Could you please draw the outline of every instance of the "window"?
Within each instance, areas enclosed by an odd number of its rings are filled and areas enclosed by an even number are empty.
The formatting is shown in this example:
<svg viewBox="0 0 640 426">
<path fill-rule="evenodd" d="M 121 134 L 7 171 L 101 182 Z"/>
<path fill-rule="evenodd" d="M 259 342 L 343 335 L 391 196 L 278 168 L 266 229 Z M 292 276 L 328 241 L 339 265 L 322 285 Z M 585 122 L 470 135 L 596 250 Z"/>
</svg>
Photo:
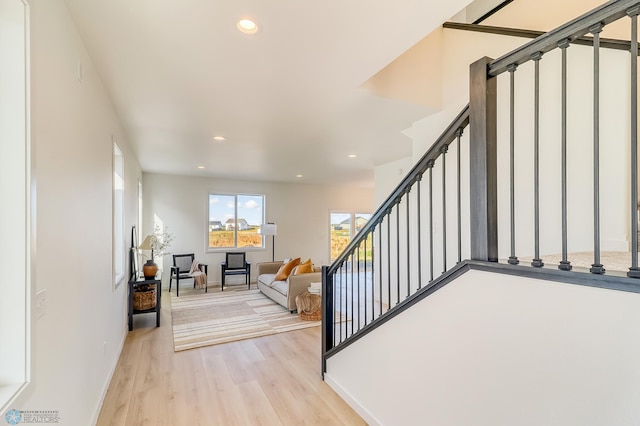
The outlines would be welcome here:
<svg viewBox="0 0 640 426">
<path fill-rule="evenodd" d="M 124 222 L 124 161 L 122 153 L 117 144 L 113 141 L 113 264 L 114 284 L 116 288 L 124 277 L 125 253 Z"/>
<path fill-rule="evenodd" d="M 29 32 L 28 17 L 28 5 L 21 0 L 0 0 L 0 183 L 0 198 L 2 204 L 0 210 L 0 268 L 9 273 L 0 282 L 0 367 L 0 413 L 4 413 L 22 390 L 26 388 L 31 378 L 31 360 L 29 355 L 31 343 L 31 318 L 37 319 L 38 311 L 32 316 L 29 295 L 34 293 L 31 288 L 31 252 L 35 247 L 35 235 L 32 231 L 31 214 L 31 174 L 29 123 L 29 85 L 28 81 L 29 48 L 27 36 Z"/>
<path fill-rule="evenodd" d="M 331 212 L 330 217 L 330 258 L 332 263 L 336 259 L 348 245 L 351 240 L 366 224 L 371 217 L 370 213 Z M 371 248 L 371 237 L 369 237 L 367 246 Z M 370 253 L 367 253 L 367 258 L 370 258 Z"/>
<path fill-rule="evenodd" d="M 264 248 L 264 237 L 258 233 L 260 226 L 264 221 L 264 195 L 244 195 L 209 194 L 208 249 L 259 248 Z"/>
</svg>

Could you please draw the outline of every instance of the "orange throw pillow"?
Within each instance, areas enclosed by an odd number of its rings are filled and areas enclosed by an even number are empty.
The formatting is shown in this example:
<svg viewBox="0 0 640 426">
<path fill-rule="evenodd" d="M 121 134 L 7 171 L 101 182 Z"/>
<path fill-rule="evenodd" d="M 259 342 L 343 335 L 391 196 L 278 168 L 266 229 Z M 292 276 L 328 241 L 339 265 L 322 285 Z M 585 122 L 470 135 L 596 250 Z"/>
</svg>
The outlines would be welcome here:
<svg viewBox="0 0 640 426">
<path fill-rule="evenodd" d="M 275 281 L 282 281 L 286 280 L 291 273 L 294 267 L 295 268 L 300 262 L 300 258 L 295 258 L 285 264 L 282 265 L 278 271 L 275 277 Z"/>
<path fill-rule="evenodd" d="M 301 263 L 295 268 L 294 275 L 298 275 L 306 273 L 310 273 L 314 272 L 313 264 L 312 263 L 310 258 L 303 262 Z"/>
</svg>

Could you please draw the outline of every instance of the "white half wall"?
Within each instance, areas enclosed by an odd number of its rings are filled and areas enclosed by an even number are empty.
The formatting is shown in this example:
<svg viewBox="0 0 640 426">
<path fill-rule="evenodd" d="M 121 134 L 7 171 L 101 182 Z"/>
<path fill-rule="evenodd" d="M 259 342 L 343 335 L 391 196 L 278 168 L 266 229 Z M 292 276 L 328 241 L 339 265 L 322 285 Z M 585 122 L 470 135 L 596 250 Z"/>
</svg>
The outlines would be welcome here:
<svg viewBox="0 0 640 426">
<path fill-rule="evenodd" d="M 207 252 L 208 236 L 208 195 L 212 193 L 233 194 L 265 194 L 265 207 L 266 221 L 277 223 L 279 233 L 275 238 L 275 260 L 298 257 L 305 259 L 310 257 L 316 266 L 329 265 L 329 249 L 330 211 L 374 212 L 373 189 L 359 187 L 329 186 L 249 181 L 217 179 L 213 178 L 143 173 L 144 235 L 152 231 L 155 215 L 167 226 L 175 238 L 169 250 L 173 253 L 195 253 L 196 259 L 209 265 L 208 282 L 212 284 L 220 284 L 220 262 L 224 261 L 225 251 Z M 257 263 L 272 260 L 272 239 L 268 238 L 265 249 L 247 249 L 247 260 L 252 262 L 252 283 L 257 279 Z M 172 263 L 171 255 L 164 257 L 163 270 L 169 272 Z M 168 272 L 163 275 L 163 285 L 168 286 Z M 234 278 L 244 279 L 244 277 L 229 277 L 229 283 Z"/>
<path fill-rule="evenodd" d="M 95 422 L 126 336 L 127 304 L 127 282 L 114 286 L 112 272 L 112 139 L 116 140 L 125 156 L 125 241 L 128 248 L 130 230 L 136 219 L 137 183 L 141 173 L 110 99 L 95 69 L 63 0 L 31 0 L 31 86 L 33 155 L 35 163 L 37 250 L 35 262 L 36 277 L 33 292 L 46 289 L 46 313 L 32 325 L 33 341 L 32 355 L 34 368 L 29 392 L 16 401 L 12 408 L 19 410 L 58 410 L 61 425 L 89 425 Z M 82 81 L 78 79 L 79 62 L 83 70 Z"/>
<path fill-rule="evenodd" d="M 640 295 L 636 294 L 471 270 L 328 360 L 325 380 L 372 425 L 511 425 L 588 426 L 637 424 L 640 415 L 640 366 L 637 361 L 640 356 Z"/>
</svg>

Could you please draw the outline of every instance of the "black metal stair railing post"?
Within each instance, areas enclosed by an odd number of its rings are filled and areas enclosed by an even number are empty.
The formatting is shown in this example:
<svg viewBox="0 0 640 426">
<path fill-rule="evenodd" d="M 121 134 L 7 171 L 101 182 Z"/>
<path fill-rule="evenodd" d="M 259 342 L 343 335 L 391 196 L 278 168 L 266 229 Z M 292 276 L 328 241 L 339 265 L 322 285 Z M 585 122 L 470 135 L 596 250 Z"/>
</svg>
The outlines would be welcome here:
<svg viewBox="0 0 640 426">
<path fill-rule="evenodd" d="M 457 233 L 458 255 L 457 261 L 459 264 L 462 260 L 462 217 L 461 194 L 461 138 L 463 133 L 463 129 L 459 128 L 456 132 L 457 146 L 457 159 L 456 157 L 457 163 Z"/>
<path fill-rule="evenodd" d="M 358 246 L 355 253 L 356 253 L 357 262 L 356 265 L 356 294 L 357 298 L 356 303 L 356 307 L 358 314 L 358 324 L 357 329 L 359 332 L 361 326 L 360 304 L 361 300 L 361 293 L 360 270 L 360 246 Z M 354 225 L 355 227 L 355 222 Z"/>
<path fill-rule="evenodd" d="M 429 173 L 429 244 L 430 266 L 430 283 L 434 278 L 434 266 L 433 243 L 433 235 L 434 231 L 433 226 L 433 174 L 434 160 L 430 160 L 427 162 L 427 166 Z"/>
<path fill-rule="evenodd" d="M 640 5 L 628 10 L 627 14 L 631 19 L 631 49 L 630 53 L 631 71 L 631 89 L 630 93 L 631 111 L 631 222 L 632 242 L 631 246 L 632 258 L 632 264 L 627 273 L 630 278 L 640 278 L 640 269 L 638 266 L 638 138 L 637 134 L 638 130 L 638 85 L 637 81 L 638 77 L 638 26 L 637 19 L 640 12 Z"/>
<path fill-rule="evenodd" d="M 510 249 L 511 249 L 508 261 L 509 264 L 516 265 L 520 263 L 516 255 L 515 236 L 515 72 L 517 68 L 517 64 L 512 64 L 507 67 L 510 77 L 510 146 Z"/>
<path fill-rule="evenodd" d="M 322 267 L 322 274 L 323 286 L 321 298 L 323 310 L 322 321 L 322 362 L 321 369 L 323 377 L 326 370 L 326 359 L 325 354 L 335 346 L 334 328 L 335 310 L 334 312 L 333 285 L 333 278 L 328 272 L 328 266 L 324 265 Z"/>
<path fill-rule="evenodd" d="M 421 231 L 421 188 L 422 172 L 417 177 L 417 203 L 416 201 L 417 209 L 417 221 L 416 225 L 417 243 L 417 265 L 418 289 L 422 288 L 422 270 Z"/>
<path fill-rule="evenodd" d="M 378 260 L 378 267 L 379 289 L 379 298 L 380 316 L 383 312 L 383 275 L 382 260 L 382 220 L 378 225 L 379 232 L 378 233 L 378 240 L 379 244 L 378 245 L 379 255 L 377 256 Z"/>
<path fill-rule="evenodd" d="M 561 50 L 561 89 L 562 93 L 561 108 L 561 169 L 562 227 L 562 259 L 557 267 L 561 270 L 569 271 L 573 268 L 568 260 L 568 246 L 567 199 L 567 48 L 570 46 L 568 38 L 558 42 L 558 46 Z"/>
<path fill-rule="evenodd" d="M 355 320 L 354 314 L 355 316 L 354 305 L 354 260 L 353 258 L 354 256 L 352 251 L 350 264 L 351 268 L 350 267 L 351 271 L 350 281 L 346 282 L 350 282 L 351 292 L 351 304 L 350 308 L 351 320 L 351 335 L 354 335 Z"/>
<path fill-rule="evenodd" d="M 411 281 L 410 268 L 411 264 L 410 247 L 411 238 L 410 229 L 410 186 L 406 193 L 406 239 L 407 237 L 406 246 L 407 251 L 406 254 L 407 280 L 407 294 L 405 298 L 408 298 L 411 294 Z"/>
<path fill-rule="evenodd" d="M 484 57 L 470 65 L 470 161 L 470 239 L 471 259 L 476 260 L 498 262 L 497 171 L 497 107 L 496 78 L 488 75 L 488 67 L 492 59 Z"/>
<path fill-rule="evenodd" d="M 364 274 L 364 286 L 365 284 L 364 291 L 364 325 L 368 324 L 367 323 L 368 313 L 368 291 L 369 286 L 367 285 L 368 281 L 367 276 L 367 243 L 368 235 L 371 235 L 373 239 L 373 232 L 366 235 L 363 241 L 364 243 L 364 260 L 363 264 Z M 373 280 L 371 283 L 372 289 L 371 294 L 372 292 L 372 300 L 373 298 Z"/>
<path fill-rule="evenodd" d="M 390 223 L 391 219 L 391 212 L 389 209 L 386 213 L 387 229 L 387 275 L 388 293 L 387 298 L 388 296 L 388 302 L 387 309 L 390 309 L 392 305 L 391 304 L 391 243 L 390 241 L 391 227 Z"/>
<path fill-rule="evenodd" d="M 396 304 L 400 303 L 400 260 L 401 262 L 400 253 L 400 209 L 401 197 L 399 197 L 397 201 L 396 207 L 396 263 L 397 293 Z"/>
<path fill-rule="evenodd" d="M 448 146 L 444 145 L 440 151 L 442 159 L 442 223 L 442 249 L 443 273 L 447 272 L 447 254 L 446 231 L 446 223 L 447 225 L 446 216 L 447 218 L 446 208 L 446 154 L 448 150 Z"/>
<path fill-rule="evenodd" d="M 600 167 L 599 144 L 600 122 L 600 59 L 600 34 L 603 28 L 603 24 L 599 23 L 589 28 L 589 32 L 593 33 L 593 49 L 594 53 L 593 60 L 594 71 L 593 90 L 593 157 L 594 172 L 593 174 L 594 224 L 594 262 L 589 271 L 594 274 L 603 274 L 606 270 L 600 262 L 600 194 L 599 181 Z"/>
<path fill-rule="evenodd" d="M 539 173 L 539 139 L 540 117 L 540 61 L 542 57 L 542 52 L 536 52 L 530 57 L 534 62 L 534 257 L 531 263 L 532 267 L 541 267 L 545 265 L 540 258 L 540 205 L 539 200 L 540 196 Z"/>
</svg>

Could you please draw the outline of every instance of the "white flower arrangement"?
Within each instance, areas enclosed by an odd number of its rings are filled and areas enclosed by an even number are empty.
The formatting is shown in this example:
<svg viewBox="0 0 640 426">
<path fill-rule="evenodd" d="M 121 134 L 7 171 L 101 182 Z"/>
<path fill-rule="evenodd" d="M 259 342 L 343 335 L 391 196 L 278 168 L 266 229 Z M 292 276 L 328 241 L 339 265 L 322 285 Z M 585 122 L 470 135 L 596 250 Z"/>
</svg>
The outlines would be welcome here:
<svg viewBox="0 0 640 426">
<path fill-rule="evenodd" d="M 139 248 L 142 250 L 151 250 L 151 256 L 142 255 L 151 260 L 152 260 L 156 257 L 160 257 L 170 253 L 167 250 L 174 238 L 172 234 L 168 231 L 168 227 L 161 228 L 157 225 L 155 225 L 153 233 L 147 236 Z"/>
</svg>

